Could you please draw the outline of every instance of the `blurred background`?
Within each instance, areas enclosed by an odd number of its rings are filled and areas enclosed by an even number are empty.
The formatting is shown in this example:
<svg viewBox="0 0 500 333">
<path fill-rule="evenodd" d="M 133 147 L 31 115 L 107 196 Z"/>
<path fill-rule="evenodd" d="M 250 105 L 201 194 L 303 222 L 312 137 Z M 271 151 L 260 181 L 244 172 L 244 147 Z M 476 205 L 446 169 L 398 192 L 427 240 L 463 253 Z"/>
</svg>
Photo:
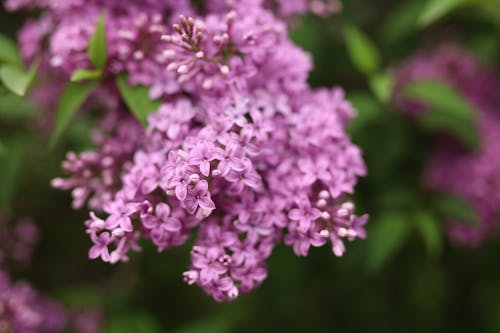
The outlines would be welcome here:
<svg viewBox="0 0 500 333">
<path fill-rule="evenodd" d="M 52 150 L 47 149 L 48 135 L 35 126 L 36 106 L 3 90 L 0 95 L 0 209 L 10 220 L 29 215 L 39 225 L 41 238 L 30 267 L 12 271 L 16 278 L 27 280 L 44 293 L 68 306 L 96 310 L 102 315 L 105 333 L 172 332 L 178 333 L 253 332 L 500 332 L 500 237 L 494 237 L 478 247 L 457 246 L 447 237 L 445 224 L 434 209 L 422 184 L 422 169 L 432 145 L 432 136 L 392 106 L 389 75 L 391 70 L 418 52 L 451 40 L 474 53 L 479 62 L 494 72 L 500 64 L 500 16 L 498 4 L 495 0 L 462 7 L 449 0 L 440 0 L 437 9 L 428 9 L 429 0 L 343 0 L 344 10 L 327 18 L 308 15 L 296 19 L 289 30 L 293 40 L 313 55 L 315 68 L 309 79 L 313 86 L 342 85 L 359 113 L 350 130 L 353 140 L 362 147 L 370 175 L 358 184 L 355 200 L 360 211 L 369 213 L 371 218 L 367 228 L 368 240 L 352 242 L 343 258 L 335 258 L 328 247 L 312 250 L 308 258 L 297 258 L 289 248 L 279 244 L 269 261 L 269 276 L 260 288 L 230 304 L 218 304 L 198 289 L 183 283 L 181 275 L 189 260 L 189 245 L 160 254 L 146 241 L 141 253 L 133 254 L 130 263 L 114 265 L 88 260 L 87 253 L 90 244 L 82 223 L 86 218 L 86 211 L 72 211 L 70 194 L 51 189 L 50 180 L 61 175 L 60 164 L 68 150 L 81 151 L 91 146 L 88 135 L 94 120 L 84 118 L 72 124 L 63 142 Z M 0 15 L 0 33 L 13 37 L 26 18 L 19 14 L 8 14 L 2 11 Z"/>
</svg>

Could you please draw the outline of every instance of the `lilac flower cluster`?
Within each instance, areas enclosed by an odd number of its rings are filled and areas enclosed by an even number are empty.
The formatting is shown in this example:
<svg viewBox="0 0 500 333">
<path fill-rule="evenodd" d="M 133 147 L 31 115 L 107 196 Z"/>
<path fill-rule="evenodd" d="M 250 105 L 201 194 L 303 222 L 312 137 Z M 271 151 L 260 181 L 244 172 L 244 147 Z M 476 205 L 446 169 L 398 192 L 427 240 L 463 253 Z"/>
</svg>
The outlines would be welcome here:
<svg viewBox="0 0 500 333">
<path fill-rule="evenodd" d="M 61 331 L 65 327 L 66 317 L 64 310 L 57 304 L 51 300 L 42 296 L 28 284 L 23 282 L 15 282 L 10 279 L 8 267 L 15 264 L 26 265 L 31 259 L 34 248 L 38 240 L 38 230 L 35 224 L 30 219 L 22 219 L 13 224 L 7 224 L 8 220 L 6 216 L 0 215 L 0 332 L 42 333 L 56 332 Z"/>
<path fill-rule="evenodd" d="M 15 282 L 11 281 L 7 273 L 0 269 L 0 332 L 7 332 L 32 333 L 44 333 L 61 332 L 64 328 L 66 324 L 66 316 L 63 308 L 53 301 L 42 296 L 28 284 L 23 282 Z"/>
<path fill-rule="evenodd" d="M 473 55 L 452 44 L 445 44 L 429 54 L 421 54 L 410 60 L 398 71 L 397 78 L 400 88 L 411 81 L 426 79 L 440 80 L 457 88 L 474 108 L 476 112 L 476 126 L 481 138 L 481 145 L 478 150 L 471 151 L 467 150 L 448 137 L 441 137 L 437 141 L 426 171 L 426 183 L 430 189 L 452 193 L 468 201 L 476 211 L 480 220 L 473 226 L 452 220 L 448 221 L 448 231 L 452 239 L 471 246 L 478 246 L 499 229 L 498 217 L 500 213 L 500 202 L 498 177 L 500 169 L 500 94 L 500 83 L 492 72 L 482 69 Z M 415 116 L 425 111 L 421 102 L 399 99 L 401 109 Z"/>
<path fill-rule="evenodd" d="M 48 333 L 61 332 L 70 325 L 77 333 L 95 333 L 100 331 L 101 322 L 98 313 L 90 310 L 83 311 L 77 310 L 70 312 L 57 302 L 43 295 L 29 284 L 23 281 L 13 281 L 10 276 L 10 267 L 17 265 L 26 266 L 30 261 L 38 240 L 38 228 L 32 220 L 26 218 L 20 219 L 14 223 L 9 223 L 6 216 L 0 214 L 0 332 L 33 333 Z"/>
<path fill-rule="evenodd" d="M 14 224 L 13 226 L 7 225 L 7 217 L 0 215 L 0 268 L 10 262 L 24 266 L 30 263 L 34 249 L 38 241 L 38 229 L 32 220 L 27 218 L 21 219 Z"/>
<path fill-rule="evenodd" d="M 306 81 L 312 66 L 310 57 L 288 39 L 286 24 L 272 12 L 265 1 L 212 0 L 204 2 L 203 8 L 191 7 L 188 1 L 145 1 L 140 4 L 114 0 L 85 2 L 73 0 L 49 8 L 48 15 L 61 19 L 49 37 L 49 63 L 61 76 L 89 65 L 85 50 L 94 23 L 101 12 L 105 13 L 109 54 L 106 75 L 127 74 L 130 85 L 142 84 L 150 88 L 150 98 L 161 100 L 161 108 L 149 115 L 147 130 L 142 130 L 119 112 L 117 118 L 108 122 L 111 126 L 97 136 L 98 150 L 77 155 L 70 153 L 63 166 L 70 178 L 53 180 L 54 187 L 72 190 L 75 209 L 87 203 L 91 209 L 90 218 L 85 224 L 93 244 L 89 252 L 90 258 L 112 263 L 127 261 L 130 250 L 138 251 L 141 238 L 150 239 L 160 251 L 184 244 L 193 233 L 197 235 L 191 254 L 191 264 L 183 277 L 188 284 L 196 284 L 218 301 L 229 301 L 257 287 L 267 276 L 266 260 L 280 241 L 292 247 L 297 255 L 306 256 L 310 248 L 330 244 L 335 255 L 340 256 L 345 252 L 345 242 L 365 237 L 364 226 L 368 216 L 355 216 L 355 205 L 349 198 L 359 177 L 367 174 L 361 152 L 350 140 L 344 129 L 355 113 L 341 88 L 311 90 Z M 298 3 L 318 5 L 318 1 L 278 1 L 282 6 L 291 5 L 284 13 L 303 11 Z M 102 87 L 113 92 L 113 87 Z"/>
<path fill-rule="evenodd" d="M 136 149 L 140 147 L 144 132 L 143 128 L 133 118 L 124 116 L 119 112 L 110 112 L 101 122 L 98 130 L 93 133 L 92 138 L 98 150 L 85 152 L 79 155 L 69 152 L 62 166 L 64 171 L 73 176 L 65 179 L 57 178 L 52 181 L 52 187 L 64 190 L 72 189 L 73 205 L 74 210 L 81 208 L 87 203 L 90 209 L 100 209 L 104 203 L 111 200 L 120 184 L 118 177 L 120 172 L 128 167 L 127 163 L 131 160 Z"/>
</svg>

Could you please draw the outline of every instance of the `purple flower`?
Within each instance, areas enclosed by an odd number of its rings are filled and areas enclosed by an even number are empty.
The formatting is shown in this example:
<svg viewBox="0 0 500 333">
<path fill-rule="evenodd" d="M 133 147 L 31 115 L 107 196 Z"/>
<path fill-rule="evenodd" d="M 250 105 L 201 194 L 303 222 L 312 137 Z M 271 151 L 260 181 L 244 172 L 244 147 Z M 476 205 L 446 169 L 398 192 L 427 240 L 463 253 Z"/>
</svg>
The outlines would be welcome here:
<svg viewBox="0 0 500 333">
<path fill-rule="evenodd" d="M 227 267 L 218 260 L 221 256 L 220 250 L 216 248 L 208 248 L 194 247 L 192 251 L 193 260 L 192 263 L 195 268 L 199 270 L 199 280 L 202 285 L 210 284 L 210 282 L 218 280 L 219 277 L 227 272 Z"/>
<path fill-rule="evenodd" d="M 247 165 L 246 169 L 242 170 L 243 171 L 231 170 L 225 178 L 232 183 L 232 187 L 235 193 L 241 193 L 246 186 L 254 190 L 258 190 L 262 187 L 261 179 L 259 175 L 252 167 Z"/>
<path fill-rule="evenodd" d="M 223 151 L 219 151 L 217 157 L 220 161 L 218 165 L 218 170 L 223 178 L 232 170 L 241 171 L 245 170 L 246 166 L 243 150 L 236 144 L 228 144 Z"/>
<path fill-rule="evenodd" d="M 205 211 L 208 215 L 215 209 L 215 205 L 210 196 L 208 189 L 208 183 L 204 180 L 200 180 L 195 186 L 192 190 L 190 190 L 184 202 L 185 206 L 187 210 L 190 214 L 194 214 L 198 206 Z"/>
<path fill-rule="evenodd" d="M 132 215 L 138 212 L 138 207 L 133 203 L 126 203 L 122 200 L 118 200 L 113 202 L 108 203 L 104 208 L 106 213 L 110 214 L 106 220 L 106 224 L 105 227 L 110 230 L 116 228 L 118 225 L 124 231 L 129 232 L 133 231 L 132 220 Z"/>
<path fill-rule="evenodd" d="M 310 201 L 307 199 L 303 199 L 298 201 L 298 208 L 295 208 L 289 211 L 288 216 L 291 220 L 298 222 L 298 230 L 304 233 L 308 231 L 314 221 L 318 219 L 321 215 L 321 211 L 316 208 L 312 208 Z"/>
<path fill-rule="evenodd" d="M 103 261 L 108 262 L 110 261 L 110 256 L 109 252 L 108 247 L 112 240 L 111 235 L 107 232 L 102 232 L 99 236 L 95 233 L 91 233 L 91 238 L 94 245 L 90 248 L 89 253 L 89 259 L 95 259 L 100 257 Z"/>
<path fill-rule="evenodd" d="M 190 155 L 187 161 L 188 165 L 195 165 L 199 166 L 200 172 L 207 178 L 210 174 L 210 162 L 218 158 L 221 154 L 215 149 L 214 145 L 207 142 L 200 142 L 195 149 L 191 150 Z"/>
<path fill-rule="evenodd" d="M 177 170 L 169 184 L 170 186 L 175 188 L 175 194 L 178 200 L 183 201 L 185 200 L 188 193 L 188 184 L 189 184 L 191 180 L 188 174 L 183 170 Z"/>
</svg>

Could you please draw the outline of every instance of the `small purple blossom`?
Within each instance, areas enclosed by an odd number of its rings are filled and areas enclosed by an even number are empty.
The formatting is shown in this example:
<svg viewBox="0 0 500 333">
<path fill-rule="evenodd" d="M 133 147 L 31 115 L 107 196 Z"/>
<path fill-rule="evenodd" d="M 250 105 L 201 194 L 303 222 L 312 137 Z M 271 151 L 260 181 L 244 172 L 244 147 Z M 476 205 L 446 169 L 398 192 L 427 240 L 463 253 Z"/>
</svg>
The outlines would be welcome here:
<svg viewBox="0 0 500 333">
<path fill-rule="evenodd" d="M 209 214 L 216 208 L 214 203 L 210 197 L 208 189 L 208 183 L 204 180 L 200 180 L 191 191 L 189 191 L 188 195 L 185 200 L 184 203 L 188 212 L 192 214 L 195 212 L 198 206 L 208 214 Z"/>
</svg>

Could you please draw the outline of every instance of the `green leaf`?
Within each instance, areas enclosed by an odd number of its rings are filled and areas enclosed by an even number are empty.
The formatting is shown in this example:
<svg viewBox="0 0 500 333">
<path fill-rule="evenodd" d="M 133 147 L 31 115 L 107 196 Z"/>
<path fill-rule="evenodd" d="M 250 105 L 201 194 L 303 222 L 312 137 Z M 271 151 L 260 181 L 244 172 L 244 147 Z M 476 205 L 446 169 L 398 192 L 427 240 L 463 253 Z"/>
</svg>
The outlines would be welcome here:
<svg viewBox="0 0 500 333">
<path fill-rule="evenodd" d="M 385 73 L 379 73 L 372 76 L 369 82 L 371 88 L 377 98 L 383 103 L 388 103 L 390 99 L 393 86 L 393 82 L 391 76 Z"/>
<path fill-rule="evenodd" d="M 15 141 L 5 142 L 3 154 L 0 157 L 0 209 L 5 210 L 9 210 L 21 174 L 23 162 L 25 159 L 25 146 L 20 140 Z"/>
<path fill-rule="evenodd" d="M 413 0 L 411 1 L 401 1 L 395 9 L 390 13 L 388 17 L 383 20 L 381 30 L 381 34 L 385 41 L 390 42 L 395 42 L 402 38 L 406 37 L 416 31 L 417 21 L 424 5 L 425 5 L 425 1 L 419 0 Z"/>
<path fill-rule="evenodd" d="M 451 86 L 442 82 L 431 80 L 421 80 L 408 85 L 405 90 L 405 93 L 408 97 L 424 101 L 434 109 L 438 109 L 448 113 L 451 116 L 455 115 L 465 119 L 473 120 L 475 118 L 474 113 L 475 113 L 473 108 L 461 94 L 460 92 Z"/>
<path fill-rule="evenodd" d="M 428 105 L 430 112 L 426 112 L 423 116 L 419 118 L 419 122 L 425 129 L 445 131 L 453 135 L 468 147 L 472 148 L 477 147 L 480 142 L 480 137 L 475 126 L 475 111 L 465 98 L 454 88 L 446 84 L 435 81 L 418 81 L 407 86 L 405 90 L 405 95 L 412 99 L 421 101 Z"/>
<path fill-rule="evenodd" d="M 5 120 L 19 121 L 20 119 L 28 117 L 32 115 L 36 112 L 34 105 L 26 98 L 4 91 L 6 92 L 0 93 L 0 119 Z"/>
<path fill-rule="evenodd" d="M 85 100 L 95 89 L 98 83 L 96 82 L 89 82 L 85 83 L 70 83 L 66 86 L 59 99 L 57 111 L 55 128 L 52 134 L 49 145 L 51 148 L 55 145 L 69 124 L 71 119 Z"/>
<path fill-rule="evenodd" d="M 94 33 L 91 38 L 88 47 L 88 52 L 89 58 L 91 62 L 96 68 L 101 69 L 103 68 L 107 61 L 108 53 L 106 41 L 105 20 L 105 16 L 101 15 L 97 21 Z"/>
<path fill-rule="evenodd" d="M 354 25 L 348 24 L 344 26 L 343 32 L 351 61 L 355 65 L 357 69 L 366 74 L 372 74 L 378 70 L 380 63 L 380 57 L 378 49 L 372 40 L 364 33 Z"/>
<path fill-rule="evenodd" d="M 102 70 L 98 69 L 94 70 L 82 69 L 77 69 L 72 75 L 70 81 L 75 82 L 87 80 L 97 80 L 101 79 L 102 75 Z"/>
<path fill-rule="evenodd" d="M 70 305 L 71 307 L 86 308 L 90 308 L 102 306 L 102 298 L 100 293 L 96 290 L 90 287 L 84 286 L 73 286 L 71 287 L 67 287 L 62 289 L 57 292 L 57 298 L 62 301 L 66 305 Z"/>
<path fill-rule="evenodd" d="M 467 0 L 428 0 L 418 20 L 418 24 L 423 27 L 427 26 L 435 22 L 445 16 L 450 12 L 467 3 Z"/>
<path fill-rule="evenodd" d="M 4 62 L 19 68 L 23 66 L 21 58 L 17 47 L 15 43 L 7 37 L 1 34 L 0 35 L 0 62 Z"/>
<path fill-rule="evenodd" d="M 475 149 L 480 146 L 481 140 L 480 136 L 472 121 L 463 119 L 459 117 L 450 115 L 440 110 L 435 110 L 432 112 L 428 112 L 418 119 L 419 123 L 424 129 L 432 131 L 442 131 L 450 134 L 461 142 L 466 147 L 470 149 Z"/>
<path fill-rule="evenodd" d="M 453 220 L 453 221 L 467 224 L 472 225 L 476 224 L 479 219 L 477 213 L 470 203 L 463 199 L 455 195 L 448 193 L 440 193 L 432 198 L 432 205 L 438 214 L 444 218 Z"/>
<path fill-rule="evenodd" d="M 420 232 L 426 245 L 427 253 L 432 256 L 439 255 L 442 249 L 442 238 L 440 226 L 441 221 L 440 221 L 433 215 L 425 211 L 421 211 L 416 213 L 414 217 L 417 228 Z"/>
<path fill-rule="evenodd" d="M 148 114 L 157 110 L 161 104 L 160 101 L 150 99 L 149 94 L 149 88 L 140 85 L 133 87 L 129 85 L 125 76 L 120 74 L 117 79 L 117 84 L 121 95 L 126 104 L 139 121 L 144 125 L 148 124 L 147 123 L 147 118 Z"/>
<path fill-rule="evenodd" d="M 486 18 L 488 18 L 494 23 L 498 25 L 500 24 L 500 1 L 496 0 L 468 0 L 476 4 L 483 10 L 483 14 L 485 14 Z"/>
<path fill-rule="evenodd" d="M 411 228 L 411 224 L 410 221 L 405 214 L 394 212 L 388 212 L 381 216 L 372 220 L 368 232 L 367 244 L 368 248 L 367 254 L 368 254 L 367 268 L 372 271 L 379 271 L 397 252 L 401 248 L 408 236 Z"/>
<path fill-rule="evenodd" d="M 373 96 L 373 95 L 367 92 L 355 92 L 350 94 L 349 94 L 348 98 L 351 102 L 357 112 L 357 116 L 353 119 L 349 125 L 348 131 L 351 135 L 356 136 L 359 134 L 363 134 L 363 129 L 368 125 L 375 119 L 379 117 L 382 111 L 382 107 L 379 102 Z"/>
<path fill-rule="evenodd" d="M 27 90 L 33 81 L 35 77 L 36 73 L 38 69 L 38 62 L 35 62 L 27 72 L 19 68 L 12 65 L 5 64 L 0 67 L 0 78 L 5 87 L 12 92 L 20 96 L 24 96 Z"/>
</svg>

